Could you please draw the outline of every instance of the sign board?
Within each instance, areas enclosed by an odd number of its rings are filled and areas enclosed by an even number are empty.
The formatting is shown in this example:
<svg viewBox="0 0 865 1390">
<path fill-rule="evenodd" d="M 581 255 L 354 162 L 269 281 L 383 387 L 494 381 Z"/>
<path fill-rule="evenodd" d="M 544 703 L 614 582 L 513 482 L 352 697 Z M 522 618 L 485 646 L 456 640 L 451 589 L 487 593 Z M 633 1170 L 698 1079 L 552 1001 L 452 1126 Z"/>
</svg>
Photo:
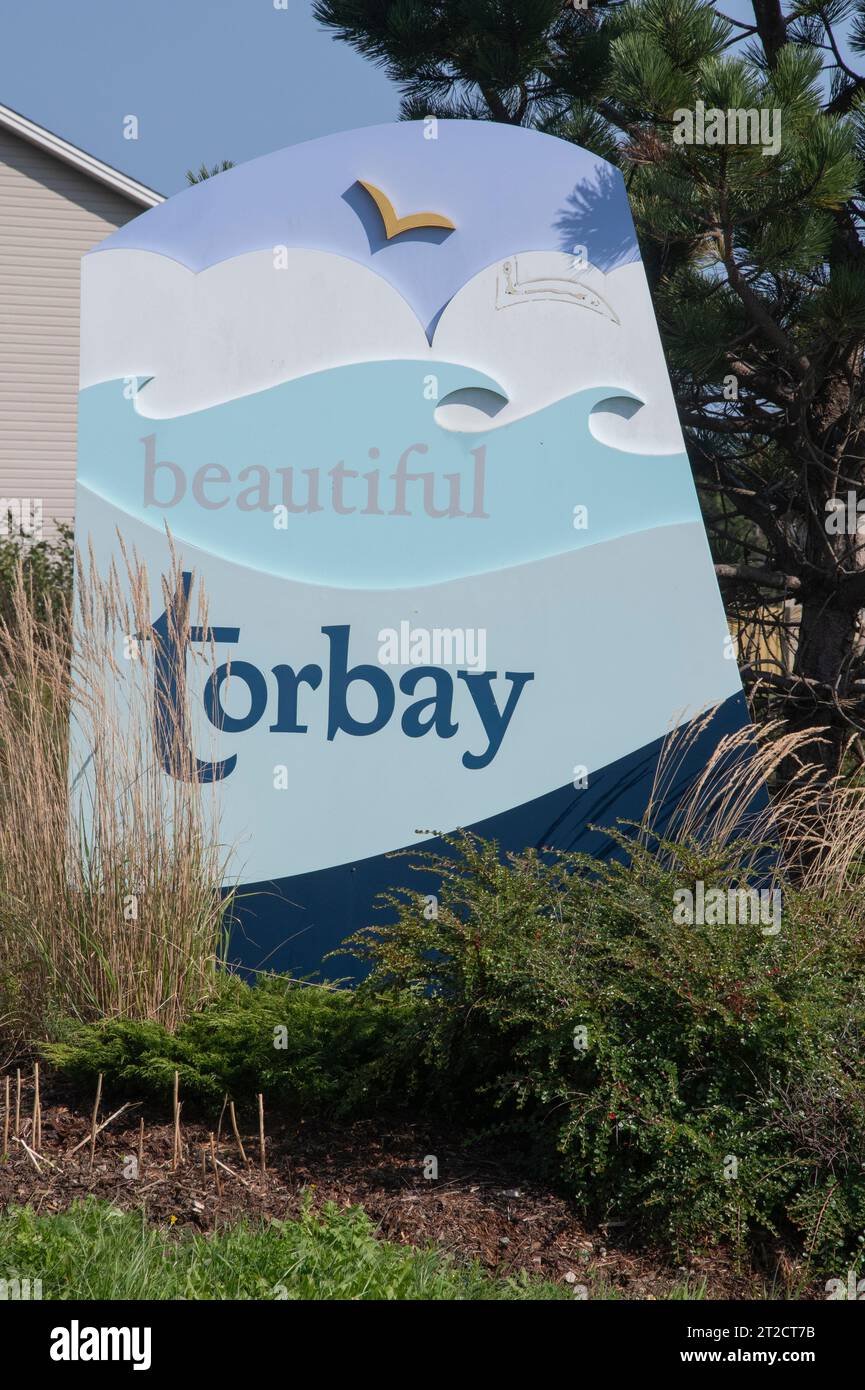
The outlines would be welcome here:
<svg viewBox="0 0 865 1390">
<path fill-rule="evenodd" d="M 463 826 L 517 850 L 529 845 L 608 851 L 608 841 L 587 827 L 642 813 L 666 733 L 717 703 L 712 739 L 743 725 L 747 715 L 621 175 L 584 149 L 523 128 L 433 119 L 352 131 L 276 152 L 189 189 L 116 231 L 84 259 L 77 538 L 107 568 L 123 540 L 149 567 L 154 627 L 165 626 L 169 527 L 187 588 L 206 585 L 209 631 L 190 627 L 170 656 L 172 681 L 186 681 L 202 734 L 190 730 L 190 776 L 219 785 L 222 841 L 232 847 L 231 875 L 242 891 L 237 952 L 246 965 L 307 969 L 371 916 L 375 892 L 409 878 L 406 860 L 387 856 Z M 218 669 L 202 681 L 192 653 L 205 640 L 217 649 Z"/>
</svg>

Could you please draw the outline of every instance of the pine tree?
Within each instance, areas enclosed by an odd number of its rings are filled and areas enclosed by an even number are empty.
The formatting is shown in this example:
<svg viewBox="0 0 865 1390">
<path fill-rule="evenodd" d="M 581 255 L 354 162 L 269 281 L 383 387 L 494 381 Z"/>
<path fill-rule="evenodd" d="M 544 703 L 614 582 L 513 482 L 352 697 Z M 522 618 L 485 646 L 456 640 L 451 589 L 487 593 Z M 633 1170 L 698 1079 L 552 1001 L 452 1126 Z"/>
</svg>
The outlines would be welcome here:
<svg viewBox="0 0 865 1390">
<path fill-rule="evenodd" d="M 859 496 L 865 516 L 865 245 L 865 80 L 844 54 L 865 54 L 865 0 L 753 1 L 751 22 L 731 20 L 709 0 L 632 0 L 620 5 L 574 0 L 317 0 L 318 19 L 385 70 L 403 88 L 402 116 L 458 116 L 532 125 L 584 145 L 620 165 L 627 182 L 673 379 L 675 394 L 731 620 L 743 632 L 764 634 L 745 655 L 742 673 L 760 710 L 781 714 L 793 729 L 823 724 L 829 732 L 820 757 L 830 772 L 844 765 L 848 753 L 865 760 L 865 519 L 861 538 L 855 521 Z M 793 637 L 788 662 L 771 641 L 780 634 Z"/>
<path fill-rule="evenodd" d="M 188 169 L 186 173 L 187 184 L 191 186 L 202 182 L 234 167 L 234 161 L 224 160 L 219 163 L 210 167 L 203 161 L 198 170 Z"/>
</svg>

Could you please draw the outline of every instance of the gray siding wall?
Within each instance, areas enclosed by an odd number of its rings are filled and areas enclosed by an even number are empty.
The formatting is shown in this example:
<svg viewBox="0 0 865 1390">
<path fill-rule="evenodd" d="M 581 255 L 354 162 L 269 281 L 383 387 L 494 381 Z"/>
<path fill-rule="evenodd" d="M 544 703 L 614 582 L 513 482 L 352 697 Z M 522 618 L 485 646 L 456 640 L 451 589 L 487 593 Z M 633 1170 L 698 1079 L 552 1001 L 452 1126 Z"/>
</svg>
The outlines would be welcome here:
<svg viewBox="0 0 865 1390">
<path fill-rule="evenodd" d="M 0 128 L 0 498 L 41 497 L 46 536 L 54 519 L 69 521 L 73 518 L 78 370 L 80 259 L 85 252 L 143 209 L 50 154 Z"/>
</svg>

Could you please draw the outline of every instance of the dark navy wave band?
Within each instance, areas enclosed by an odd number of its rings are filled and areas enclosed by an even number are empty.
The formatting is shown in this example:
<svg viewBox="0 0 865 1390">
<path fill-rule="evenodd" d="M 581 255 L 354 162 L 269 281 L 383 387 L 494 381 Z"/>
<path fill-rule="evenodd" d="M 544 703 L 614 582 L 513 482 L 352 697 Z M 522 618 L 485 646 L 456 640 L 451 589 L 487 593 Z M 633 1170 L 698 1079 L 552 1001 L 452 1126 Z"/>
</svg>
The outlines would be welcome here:
<svg viewBox="0 0 865 1390">
<path fill-rule="evenodd" d="M 326 952 L 337 949 L 348 935 L 385 917 L 375 906 L 375 895 L 383 886 L 434 892 L 434 884 L 426 888 L 411 853 L 397 856 L 381 855 L 309 873 L 240 886 L 232 911 L 229 963 L 242 971 L 265 970 L 310 974 L 320 970 L 324 978 L 360 978 L 364 967 L 350 955 L 319 965 Z M 617 841 L 596 827 L 614 827 L 618 820 L 640 821 L 652 789 L 664 740 L 659 739 L 591 774 L 588 788 L 577 792 L 571 784 L 465 828 L 480 836 L 496 840 L 503 851 L 518 851 L 529 847 L 586 852 L 603 861 L 621 854 Z M 657 808 L 654 826 L 661 832 L 675 808 L 716 750 L 719 739 L 738 730 L 749 722 L 744 695 L 738 694 L 725 701 L 705 729 L 692 740 Z M 444 851 L 447 846 L 437 837 L 419 844 L 417 852 Z M 767 801 L 765 792 L 748 807 L 748 815 L 762 810 Z"/>
</svg>

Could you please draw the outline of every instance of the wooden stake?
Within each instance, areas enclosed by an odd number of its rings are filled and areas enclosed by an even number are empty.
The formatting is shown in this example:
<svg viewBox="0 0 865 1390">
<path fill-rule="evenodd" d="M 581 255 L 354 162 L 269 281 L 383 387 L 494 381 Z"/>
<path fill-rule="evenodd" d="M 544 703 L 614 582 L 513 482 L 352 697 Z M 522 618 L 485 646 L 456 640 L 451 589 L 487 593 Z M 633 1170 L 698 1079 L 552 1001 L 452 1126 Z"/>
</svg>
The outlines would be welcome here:
<svg viewBox="0 0 865 1390">
<path fill-rule="evenodd" d="M 95 1136 L 91 1135 L 86 1137 L 70 1150 L 68 1156 L 72 1156 L 82 1148 L 90 1141 L 92 1137 L 98 1136 L 104 1129 L 129 1108 L 135 1108 L 141 1104 L 141 1102 L 127 1102 L 114 1112 L 104 1121 L 97 1126 L 95 1132 Z"/>
<path fill-rule="evenodd" d="M 218 1122 L 216 1134 L 216 1142 L 218 1147 L 220 1143 L 222 1128 L 225 1111 L 228 1105 L 229 1101 L 228 1093 L 226 1093 L 223 1102 Z"/>
<path fill-rule="evenodd" d="M 241 1158 L 245 1166 L 249 1167 L 249 1161 L 245 1152 L 237 1124 L 234 1101 L 230 1101 L 230 1117 L 233 1131 L 239 1150 Z"/>
<path fill-rule="evenodd" d="M 41 1164 L 45 1163 L 52 1169 L 57 1170 L 57 1165 L 45 1156 L 39 1156 L 35 1154 L 30 1146 L 21 1138 L 17 1138 L 15 1142 L 22 1146 L 34 1164 L 38 1173 L 42 1173 Z"/>
<path fill-rule="evenodd" d="M 8 1073 L 5 1078 L 4 1117 L 3 1150 L 2 1157 L 5 1161 L 8 1157 L 8 1153 L 10 1122 L 10 1109 L 11 1093 L 10 1078 Z"/>
<path fill-rule="evenodd" d="M 99 1072 L 98 1079 L 97 1090 L 91 1124 L 90 1147 L 90 1165 L 89 1172 L 92 1180 L 95 1158 L 95 1150 L 99 1109 L 100 1108 L 103 1082 L 103 1074 Z"/>
<path fill-rule="evenodd" d="M 39 1062 L 34 1062 L 34 1091 L 33 1114 L 33 1140 L 34 1150 L 38 1153 L 41 1149 L 41 1107 Z"/>
<path fill-rule="evenodd" d="M 260 1149 L 260 1165 L 262 1174 L 266 1172 L 265 1140 L 264 1119 L 264 1109 L 263 1094 L 258 1092 L 259 1131 Z"/>
<path fill-rule="evenodd" d="M 178 1102 L 175 1119 L 175 1132 L 174 1136 L 175 1154 L 173 1166 L 175 1170 L 179 1167 L 183 1160 L 183 1148 L 181 1132 L 181 1115 L 183 1106 L 183 1102 Z"/>
<path fill-rule="evenodd" d="M 227 1165 L 217 1158 L 216 1162 L 218 1167 L 235 1178 L 249 1190 L 250 1184 L 238 1173 L 237 1173 Z"/>
<path fill-rule="evenodd" d="M 210 1146 L 217 1196 L 221 1198 L 222 1192 L 222 1186 L 218 1168 L 218 1162 L 216 1152 L 215 1138 L 212 1131 L 210 1134 Z"/>
<path fill-rule="evenodd" d="M 20 1135 L 20 1115 L 21 1093 L 21 1074 L 20 1069 L 16 1069 L 16 1097 L 15 1114 L 14 1137 L 19 1139 Z"/>
<path fill-rule="evenodd" d="M 138 1148 L 138 1177 L 140 1181 L 143 1174 L 144 1129 L 144 1116 L 140 1117 Z"/>
<path fill-rule="evenodd" d="M 180 1114 L 179 1091 L 179 1071 L 175 1070 L 174 1077 L 173 1102 L 174 1134 L 172 1168 L 176 1171 L 179 1162 L 180 1152 L 180 1139 L 179 1118 Z"/>
</svg>

